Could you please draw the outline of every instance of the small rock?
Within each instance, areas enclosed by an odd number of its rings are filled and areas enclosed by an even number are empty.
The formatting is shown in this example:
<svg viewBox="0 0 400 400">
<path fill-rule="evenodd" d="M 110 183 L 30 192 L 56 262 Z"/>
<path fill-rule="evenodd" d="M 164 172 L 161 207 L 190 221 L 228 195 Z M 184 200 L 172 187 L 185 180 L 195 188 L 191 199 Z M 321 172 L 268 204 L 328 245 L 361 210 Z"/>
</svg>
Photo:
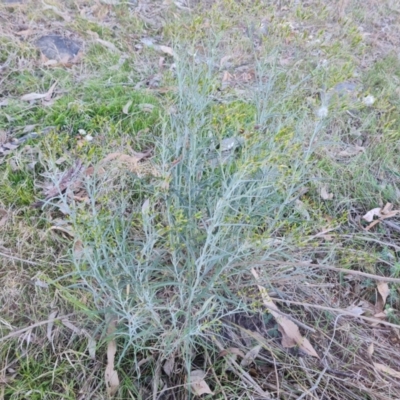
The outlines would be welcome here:
<svg viewBox="0 0 400 400">
<path fill-rule="evenodd" d="M 57 35 L 46 35 L 48 36 L 43 36 L 37 40 L 36 40 L 35 44 L 41 51 L 49 60 L 67 61 L 73 58 L 77 55 L 80 50 L 80 45 L 76 42 L 70 39 Z"/>
</svg>

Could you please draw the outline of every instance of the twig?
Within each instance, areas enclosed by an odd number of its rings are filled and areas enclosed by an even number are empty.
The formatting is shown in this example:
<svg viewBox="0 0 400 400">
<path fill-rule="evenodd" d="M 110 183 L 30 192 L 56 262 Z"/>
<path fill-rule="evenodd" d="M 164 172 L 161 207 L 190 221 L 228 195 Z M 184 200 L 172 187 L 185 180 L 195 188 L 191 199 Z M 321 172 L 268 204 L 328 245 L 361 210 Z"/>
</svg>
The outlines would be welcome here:
<svg viewBox="0 0 400 400">
<path fill-rule="evenodd" d="M 36 323 L 28 327 L 12 332 L 4 337 L 0 338 L 0 342 L 2 342 L 8 339 L 13 337 L 18 336 L 23 333 L 39 326 L 45 325 L 51 322 L 58 320 L 67 318 L 73 315 L 75 313 L 71 313 L 69 314 L 53 318 L 51 318 L 47 320 Z"/>
<path fill-rule="evenodd" d="M 24 263 L 37 266 L 42 266 L 42 264 L 37 262 L 27 260 L 23 259 L 20 258 L 15 256 L 9 255 L 5 253 L 0 252 L 0 256 L 2 256 L 6 258 L 11 259 L 15 261 L 23 262 Z"/>
<path fill-rule="evenodd" d="M 348 274 L 362 276 L 371 279 L 381 281 L 389 282 L 400 283 L 400 278 L 385 277 L 383 276 L 366 273 L 359 271 L 341 268 L 333 266 L 316 264 L 304 262 L 296 262 L 274 261 L 267 261 L 260 263 L 254 264 L 254 266 L 275 265 L 299 266 L 306 266 L 316 268 L 331 270 Z"/>
<path fill-rule="evenodd" d="M 343 237 L 351 239 L 355 239 L 355 238 L 380 244 L 384 246 L 393 247 L 396 251 L 400 251 L 400 246 L 394 245 L 396 244 L 384 242 L 374 238 L 370 237 L 363 236 L 347 235 L 341 235 L 341 237 Z"/>
<path fill-rule="evenodd" d="M 305 364 L 304 360 L 301 358 L 303 357 L 299 357 L 298 361 L 300 365 L 303 369 L 306 375 L 306 378 L 311 388 L 313 385 L 313 383 L 309 375 L 308 369 Z M 307 388 L 305 388 L 305 392 L 307 392 L 309 393 Z M 311 393 L 310 394 L 311 396 Z"/>
<path fill-rule="evenodd" d="M 386 220 L 382 220 L 382 222 L 393 229 L 398 232 L 400 232 L 400 226 L 397 224 L 391 221 Z"/>
<path fill-rule="evenodd" d="M 308 303 L 305 303 L 287 300 L 276 298 L 274 298 L 274 301 L 281 302 L 285 302 L 289 304 L 300 305 L 300 306 L 316 308 L 317 309 L 328 311 L 337 312 L 344 315 L 362 319 L 366 321 L 384 325 L 400 329 L 400 325 L 395 324 L 380 320 L 375 318 L 365 317 L 360 315 L 356 315 L 352 312 L 341 309 L 332 308 Z"/>
<path fill-rule="evenodd" d="M 273 359 L 275 375 L 276 383 L 277 396 L 275 397 L 280 398 L 280 386 L 278 370 L 277 371 L 276 360 L 274 356 Z"/>
</svg>

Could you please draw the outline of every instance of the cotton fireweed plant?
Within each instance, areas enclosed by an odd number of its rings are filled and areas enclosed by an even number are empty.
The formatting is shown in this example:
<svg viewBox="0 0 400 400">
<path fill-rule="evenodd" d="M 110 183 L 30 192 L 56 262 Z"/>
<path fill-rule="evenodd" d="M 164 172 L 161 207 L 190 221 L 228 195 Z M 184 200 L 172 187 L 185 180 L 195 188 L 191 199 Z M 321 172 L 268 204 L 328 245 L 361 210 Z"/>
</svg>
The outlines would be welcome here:
<svg viewBox="0 0 400 400">
<path fill-rule="evenodd" d="M 163 360 L 174 354 L 184 360 L 187 371 L 191 370 L 194 357 L 205 346 L 210 346 L 210 335 L 221 335 L 225 317 L 238 313 L 252 313 L 252 307 L 238 288 L 252 286 L 250 268 L 279 255 L 285 256 L 293 240 L 297 240 L 300 233 L 297 201 L 306 182 L 305 172 L 317 134 L 323 125 L 305 111 L 295 112 L 298 99 L 302 96 L 303 80 L 296 84 L 272 65 L 259 64 L 252 97 L 235 100 L 236 119 L 232 125 L 224 119 L 233 105 L 223 97 L 236 95 L 234 89 L 222 94 L 216 89 L 215 74 L 211 67 L 181 61 L 176 64 L 175 78 L 177 90 L 170 113 L 163 116 L 158 127 L 154 161 L 161 171 L 159 176 L 140 177 L 122 168 L 87 182 L 87 189 L 91 202 L 89 210 L 78 209 L 72 216 L 78 240 L 82 242 L 83 252 L 75 258 L 75 265 L 85 287 L 91 294 L 100 312 L 116 318 L 120 363 L 129 354 L 140 358 L 155 350 Z M 229 162 L 212 166 L 209 158 L 219 154 L 218 143 L 231 135 L 244 137 L 244 145 L 236 151 Z M 263 269 L 263 281 L 266 286 L 283 275 L 290 277 L 291 271 Z"/>
</svg>

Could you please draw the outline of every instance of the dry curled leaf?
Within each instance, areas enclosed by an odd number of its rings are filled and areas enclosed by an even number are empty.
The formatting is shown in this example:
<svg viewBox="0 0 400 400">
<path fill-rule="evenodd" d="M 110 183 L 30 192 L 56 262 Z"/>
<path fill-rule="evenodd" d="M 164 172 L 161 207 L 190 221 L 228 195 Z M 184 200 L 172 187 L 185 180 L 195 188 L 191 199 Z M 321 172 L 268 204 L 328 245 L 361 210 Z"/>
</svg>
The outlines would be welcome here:
<svg viewBox="0 0 400 400">
<path fill-rule="evenodd" d="M 382 210 L 382 214 L 387 215 L 391 212 L 393 208 L 393 204 L 388 202 L 383 208 Z"/>
<path fill-rule="evenodd" d="M 123 108 L 123 110 L 122 110 L 124 114 L 128 115 L 129 113 L 129 109 L 131 106 L 133 102 L 132 100 L 129 100 L 125 105 Z"/>
<path fill-rule="evenodd" d="M 47 230 L 50 231 L 59 231 L 64 233 L 70 237 L 72 238 L 74 237 L 74 233 L 72 229 L 72 227 L 68 226 L 64 227 L 55 225 L 56 226 L 52 226 Z"/>
<path fill-rule="evenodd" d="M 328 193 L 328 191 L 326 187 L 324 187 L 326 186 L 322 187 L 320 191 L 320 195 L 323 200 L 332 200 L 333 198 L 333 193 Z"/>
<path fill-rule="evenodd" d="M 245 356 L 245 355 L 240 349 L 236 348 L 228 348 L 221 351 L 220 351 L 219 355 L 220 357 L 224 357 L 226 361 L 225 369 L 223 370 L 228 371 L 232 370 L 232 361 L 236 362 L 238 356 L 242 358 L 242 360 Z"/>
<path fill-rule="evenodd" d="M 80 239 L 76 240 L 73 246 L 73 255 L 75 259 L 79 259 L 83 256 L 84 252 L 84 248 L 83 243 Z"/>
<path fill-rule="evenodd" d="M 258 355 L 262 347 L 261 345 L 258 345 L 254 347 L 249 351 L 248 351 L 242 360 L 240 364 L 242 367 L 246 367 L 254 362 L 255 359 Z"/>
<path fill-rule="evenodd" d="M 195 395 L 200 396 L 204 394 L 213 394 L 213 393 L 204 379 L 206 375 L 204 371 L 200 370 L 195 370 L 190 372 L 190 386 L 192 391 Z"/>
<path fill-rule="evenodd" d="M 222 78 L 222 82 L 231 82 L 233 79 L 233 75 L 228 72 L 229 71 L 224 71 Z"/>
<path fill-rule="evenodd" d="M 157 46 L 160 51 L 171 56 L 176 58 L 176 54 L 172 48 L 168 46 L 160 45 L 158 46 Z"/>
<path fill-rule="evenodd" d="M 347 308 L 346 307 L 346 311 L 350 312 L 356 316 L 360 316 L 360 315 L 364 314 L 365 311 L 361 307 L 353 305 Z"/>
<path fill-rule="evenodd" d="M 54 325 L 54 321 L 58 314 L 58 311 L 54 311 L 49 314 L 47 328 L 47 337 L 50 343 L 51 341 L 52 343 L 52 330 Z"/>
<path fill-rule="evenodd" d="M 6 143 L 1 146 L 4 148 L 10 150 L 14 150 L 18 148 L 19 146 L 19 144 L 7 143 Z"/>
<path fill-rule="evenodd" d="M 25 38 L 27 37 L 35 34 L 35 31 L 33 29 L 27 28 L 29 29 L 22 30 L 18 32 L 15 32 L 15 35 L 19 36 L 23 36 Z"/>
<path fill-rule="evenodd" d="M 390 290 L 388 284 L 385 282 L 379 282 L 377 285 L 378 294 L 377 301 L 375 307 L 376 313 L 381 313 L 384 309 L 388 295 L 390 294 Z"/>
<path fill-rule="evenodd" d="M 362 218 L 368 222 L 370 222 L 370 223 L 365 229 L 366 231 L 370 230 L 373 226 L 377 225 L 380 221 L 390 218 L 391 218 L 399 214 L 400 210 L 393 210 L 393 206 L 391 203 L 387 203 L 383 208 L 375 208 L 367 212 Z M 378 217 L 378 219 L 374 220 L 374 217 Z"/>
<path fill-rule="evenodd" d="M 146 199 L 142 205 L 142 213 L 145 214 L 149 213 L 150 209 L 150 200 L 148 199 Z"/>
<path fill-rule="evenodd" d="M 28 93 L 30 94 L 23 95 L 21 98 L 21 100 L 26 101 L 31 101 L 45 98 L 47 94 L 46 93 L 42 94 L 36 93 Z"/>
<path fill-rule="evenodd" d="M 390 290 L 387 283 L 382 281 L 378 283 L 377 286 L 378 291 L 381 296 L 384 303 L 386 303 L 386 300 L 389 294 L 390 294 Z"/>
<path fill-rule="evenodd" d="M 163 369 L 169 378 L 174 370 L 175 362 L 175 354 L 172 354 L 165 362 L 163 366 Z"/>
<path fill-rule="evenodd" d="M 44 99 L 46 101 L 50 101 L 51 98 L 53 94 L 55 88 L 57 84 L 57 80 L 50 88 L 47 92 L 42 94 L 36 93 L 32 93 L 24 95 L 21 98 L 21 100 L 26 101 L 31 101 L 40 99 Z"/>
<path fill-rule="evenodd" d="M 95 339 L 85 331 L 85 334 L 88 340 L 87 348 L 89 353 L 90 358 L 94 360 L 96 359 L 96 353 L 97 343 Z"/>
<path fill-rule="evenodd" d="M 244 359 L 245 355 L 240 349 L 236 348 L 228 348 L 221 351 L 220 351 L 219 355 L 220 357 L 224 357 L 228 355 L 231 356 L 235 356 L 235 360 L 237 356 L 238 356 Z"/>
<path fill-rule="evenodd" d="M 399 378 L 400 380 L 400 372 L 395 370 L 392 368 L 382 364 L 378 363 L 373 363 L 374 366 L 378 371 L 386 373 L 392 376 L 392 377 Z"/>
<path fill-rule="evenodd" d="M 61 321 L 63 324 L 65 326 L 74 332 L 75 334 L 80 335 L 82 332 L 81 328 L 80 328 L 76 326 L 67 319 L 62 319 Z"/>
<path fill-rule="evenodd" d="M 372 222 L 375 216 L 380 217 L 382 216 L 381 212 L 381 208 L 379 207 L 377 208 L 372 209 L 365 214 L 362 218 L 368 222 Z"/>
<path fill-rule="evenodd" d="M 7 210 L 3 209 L 0 209 L 0 227 L 4 226 L 6 223 L 8 219 L 8 214 Z"/>
<path fill-rule="evenodd" d="M 112 397 L 117 393 L 119 386 L 119 379 L 117 371 L 114 368 L 114 364 L 115 356 L 117 348 L 115 340 L 111 340 L 108 344 L 107 349 L 107 365 L 105 371 L 105 381 L 108 395 Z M 111 335 L 115 331 L 116 325 L 116 321 L 114 320 L 109 323 L 108 334 Z"/>
</svg>

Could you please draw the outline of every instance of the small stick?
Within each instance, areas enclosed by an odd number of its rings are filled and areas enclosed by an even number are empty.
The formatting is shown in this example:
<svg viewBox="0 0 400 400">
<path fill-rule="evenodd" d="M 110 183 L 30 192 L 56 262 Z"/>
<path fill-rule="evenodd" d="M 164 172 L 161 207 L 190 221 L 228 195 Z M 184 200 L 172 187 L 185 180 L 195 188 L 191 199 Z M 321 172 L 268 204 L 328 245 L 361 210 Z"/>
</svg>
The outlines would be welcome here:
<svg viewBox="0 0 400 400">
<path fill-rule="evenodd" d="M 322 310 L 337 312 L 344 315 L 362 319 L 366 321 L 384 325 L 387 326 L 393 327 L 399 329 L 400 325 L 395 324 L 374 318 L 366 317 L 360 315 L 356 315 L 349 311 L 328 307 L 306 303 L 299 302 L 287 300 L 276 298 L 272 300 L 279 302 L 285 302 L 289 304 L 299 305 L 301 306 L 310 307 Z"/>
<path fill-rule="evenodd" d="M 388 282 L 400 283 L 400 278 L 386 277 L 363 272 L 359 271 L 342 268 L 337 267 L 328 265 L 324 265 L 302 262 L 296 262 L 274 261 L 267 261 L 255 265 L 255 266 L 272 265 L 277 265 L 300 266 L 306 266 L 323 269 L 331 270 L 348 274 L 362 276 L 371 279 Z"/>
<path fill-rule="evenodd" d="M 36 327 L 48 324 L 48 323 L 53 322 L 57 320 L 64 319 L 73 315 L 75 314 L 71 313 L 69 314 L 53 318 L 51 318 L 47 320 L 36 323 L 28 327 L 20 329 L 21 330 L 14 331 L 7 335 L 1 338 L 0 337 L 0 342 L 2 342 L 8 339 L 19 335 Z"/>
<path fill-rule="evenodd" d="M 22 262 L 28 264 L 34 265 L 36 266 L 40 266 L 43 264 L 36 262 L 23 259 L 20 258 L 15 256 L 9 255 L 5 253 L 0 252 L 0 256 L 2 256 L 12 260 Z"/>
</svg>

